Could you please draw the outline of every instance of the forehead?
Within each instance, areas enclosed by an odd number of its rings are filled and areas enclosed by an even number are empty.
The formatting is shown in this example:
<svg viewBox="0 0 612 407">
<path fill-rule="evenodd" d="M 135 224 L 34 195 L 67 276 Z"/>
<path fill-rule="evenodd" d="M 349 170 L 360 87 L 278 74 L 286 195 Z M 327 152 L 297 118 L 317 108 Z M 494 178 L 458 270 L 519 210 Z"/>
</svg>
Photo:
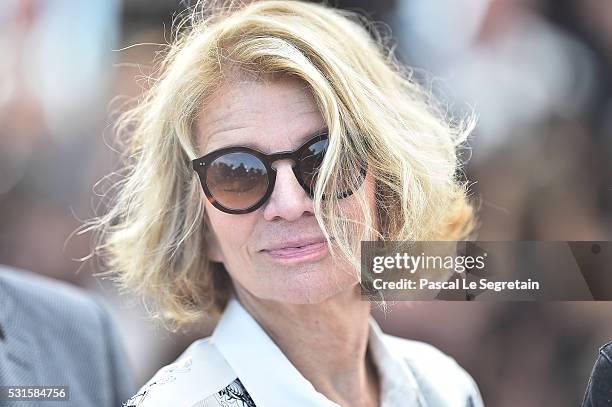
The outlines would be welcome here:
<svg viewBox="0 0 612 407">
<path fill-rule="evenodd" d="M 283 150 L 290 150 L 298 146 L 314 133 L 326 126 L 308 86 L 298 79 L 289 77 L 276 77 L 252 78 L 242 77 L 224 82 L 206 101 L 199 114 L 196 129 L 196 136 L 199 153 L 204 154 L 221 148 L 239 145 L 250 146 L 265 152 L 271 152 Z"/>
</svg>

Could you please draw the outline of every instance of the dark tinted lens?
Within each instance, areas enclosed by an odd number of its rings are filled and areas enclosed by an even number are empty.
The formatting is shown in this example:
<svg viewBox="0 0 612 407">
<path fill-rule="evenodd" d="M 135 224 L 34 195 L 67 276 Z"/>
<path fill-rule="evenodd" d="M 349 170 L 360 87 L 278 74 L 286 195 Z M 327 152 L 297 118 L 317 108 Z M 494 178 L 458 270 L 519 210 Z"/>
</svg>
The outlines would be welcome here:
<svg viewBox="0 0 612 407">
<path fill-rule="evenodd" d="M 214 160 L 209 166 L 206 173 L 206 183 L 208 188 L 215 199 L 222 205 L 231 209 L 245 209 L 257 203 L 265 194 L 268 187 L 268 178 L 267 171 L 264 165 L 258 158 L 251 154 L 242 152 L 236 152 L 223 155 Z"/>
<path fill-rule="evenodd" d="M 304 152 L 300 160 L 300 168 L 303 180 L 307 186 L 310 186 L 310 189 L 314 189 L 317 179 L 318 171 L 322 163 L 328 144 L 328 140 L 324 139 L 311 144 Z"/>
<path fill-rule="evenodd" d="M 317 183 L 318 171 L 323 161 L 328 145 L 328 139 L 317 141 L 310 145 L 302 155 L 300 168 L 304 182 L 308 188 L 312 191 Z M 353 190 L 361 185 L 365 177 L 366 168 L 364 162 L 364 166 L 361 171 L 342 171 L 338 175 L 338 190 L 336 196 L 339 198 L 344 198 L 351 195 L 354 191 Z"/>
<path fill-rule="evenodd" d="M 339 176 L 340 181 L 338 187 L 338 193 L 335 195 L 339 198 L 345 198 L 353 194 L 360 187 L 363 182 L 365 178 L 367 167 L 363 166 L 360 171 L 350 170 L 352 171 L 343 171 Z"/>
</svg>

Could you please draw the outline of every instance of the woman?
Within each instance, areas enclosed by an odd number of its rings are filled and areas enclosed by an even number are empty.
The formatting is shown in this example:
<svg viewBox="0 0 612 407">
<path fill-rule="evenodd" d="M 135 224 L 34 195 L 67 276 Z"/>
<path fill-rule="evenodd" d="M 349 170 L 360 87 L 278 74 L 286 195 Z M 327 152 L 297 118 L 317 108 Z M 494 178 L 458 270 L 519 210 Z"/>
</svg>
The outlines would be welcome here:
<svg viewBox="0 0 612 407">
<path fill-rule="evenodd" d="M 474 228 L 474 215 L 466 197 L 466 186 L 456 181 L 456 147 L 466 139 L 468 126 L 450 127 L 436 112 L 426 95 L 385 51 L 381 39 L 373 39 L 355 15 L 314 4 L 291 1 L 266 1 L 213 12 L 195 22 L 189 31 L 180 35 L 164 60 L 161 76 L 142 102 L 122 119 L 120 130 L 128 132 L 130 165 L 110 212 L 91 226 L 102 232 L 98 252 L 107 258 L 110 269 L 124 286 L 155 300 L 165 319 L 179 326 L 207 316 L 221 316 L 211 337 L 194 342 L 176 362 L 160 370 L 126 405 L 158 406 L 470 406 L 483 404 L 474 381 L 455 361 L 430 345 L 384 335 L 370 315 L 370 302 L 361 300 L 359 280 L 359 248 L 361 240 L 437 240 L 462 238 Z"/>
</svg>

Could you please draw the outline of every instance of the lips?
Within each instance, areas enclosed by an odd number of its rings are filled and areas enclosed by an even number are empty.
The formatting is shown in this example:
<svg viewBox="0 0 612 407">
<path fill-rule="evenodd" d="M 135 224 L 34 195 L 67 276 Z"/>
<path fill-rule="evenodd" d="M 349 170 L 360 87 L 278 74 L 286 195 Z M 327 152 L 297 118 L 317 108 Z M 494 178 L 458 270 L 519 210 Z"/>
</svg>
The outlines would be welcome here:
<svg viewBox="0 0 612 407">
<path fill-rule="evenodd" d="M 264 251 L 271 252 L 286 249 L 301 249 L 306 248 L 311 245 L 319 243 L 326 243 L 326 240 L 322 237 L 305 237 L 307 238 L 291 239 L 285 240 L 281 242 L 275 243 L 269 245 L 260 251 Z"/>
<path fill-rule="evenodd" d="M 289 240 L 270 245 L 265 249 L 259 251 L 263 253 L 270 259 L 278 263 L 287 265 L 297 263 L 317 261 L 323 259 L 328 253 L 327 241 L 322 237 L 315 237 L 311 238 L 305 238 Z"/>
<path fill-rule="evenodd" d="M 282 257 L 298 257 L 307 255 L 313 253 L 315 253 L 325 248 L 326 244 L 325 242 L 317 242 L 308 244 L 298 247 L 288 247 L 270 250 L 266 250 L 267 253 L 273 256 Z"/>
</svg>

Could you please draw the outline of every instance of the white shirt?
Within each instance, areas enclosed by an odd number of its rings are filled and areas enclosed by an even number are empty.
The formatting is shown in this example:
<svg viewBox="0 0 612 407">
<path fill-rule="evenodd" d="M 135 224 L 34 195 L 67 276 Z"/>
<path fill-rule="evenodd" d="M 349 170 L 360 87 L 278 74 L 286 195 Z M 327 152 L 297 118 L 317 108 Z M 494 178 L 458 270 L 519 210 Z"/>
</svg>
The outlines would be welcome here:
<svg viewBox="0 0 612 407">
<path fill-rule="evenodd" d="M 221 406 L 258 407 L 307 406 L 340 407 L 319 392 L 292 364 L 256 321 L 244 308 L 234 296 L 229 302 L 211 337 L 194 341 L 174 363 L 160 369 L 124 406 L 152 407 L 157 406 L 217 407 Z M 370 316 L 368 345 L 379 373 L 381 393 L 380 397 L 381 407 L 409 407 L 413 406 L 432 407 L 479 407 L 483 405 L 477 386 L 469 374 L 451 358 L 429 344 L 391 336 L 383 333 L 374 319 Z"/>
</svg>

